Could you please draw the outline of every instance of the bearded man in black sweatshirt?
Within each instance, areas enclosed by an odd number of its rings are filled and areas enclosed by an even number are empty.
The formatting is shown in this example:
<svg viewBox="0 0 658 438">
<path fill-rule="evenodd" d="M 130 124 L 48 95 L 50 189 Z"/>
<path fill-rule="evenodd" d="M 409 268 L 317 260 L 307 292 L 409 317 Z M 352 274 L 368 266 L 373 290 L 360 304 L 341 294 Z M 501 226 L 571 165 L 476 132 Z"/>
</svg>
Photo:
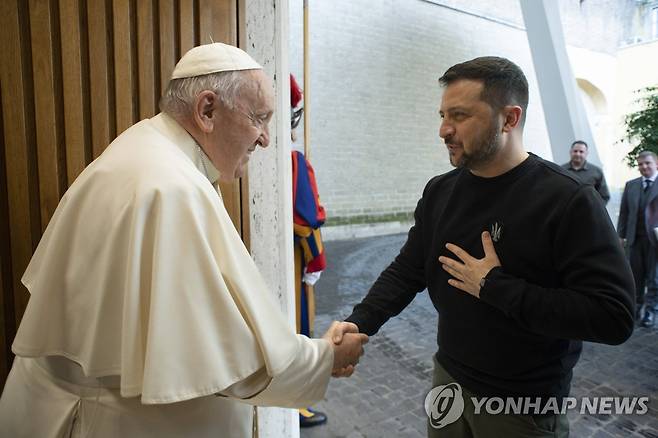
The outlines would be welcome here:
<svg viewBox="0 0 658 438">
<path fill-rule="evenodd" d="M 585 185 L 554 164 L 525 151 L 522 137 L 528 99 L 528 82 L 519 67 L 505 58 L 483 57 L 453 66 L 438 80 L 445 88 L 442 98 L 440 136 L 444 139 L 454 170 L 429 180 L 415 211 L 415 222 L 401 251 L 391 265 L 383 271 L 366 296 L 346 320 L 357 324 L 361 332 L 373 335 L 390 318 L 401 312 L 425 288 L 439 314 L 439 321 L 433 386 L 441 385 L 464 396 L 464 412 L 459 418 L 446 419 L 446 403 L 455 401 L 444 392 L 428 402 L 434 403 L 428 428 L 429 437 L 567 437 L 569 429 L 564 410 L 544 409 L 552 403 L 561 403 L 569 393 L 572 370 L 579 358 L 583 341 L 620 344 L 633 333 L 634 280 L 601 198 L 590 185 Z M 519 413 L 492 415 L 474 405 L 471 397 L 519 398 L 531 402 Z"/>
</svg>

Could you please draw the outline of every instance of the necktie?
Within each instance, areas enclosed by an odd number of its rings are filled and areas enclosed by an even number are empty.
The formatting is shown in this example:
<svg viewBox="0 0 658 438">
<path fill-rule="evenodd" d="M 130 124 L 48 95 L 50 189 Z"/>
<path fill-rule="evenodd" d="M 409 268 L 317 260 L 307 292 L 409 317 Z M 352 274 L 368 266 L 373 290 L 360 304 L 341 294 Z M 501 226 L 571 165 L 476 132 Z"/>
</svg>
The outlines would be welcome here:
<svg viewBox="0 0 658 438">
<path fill-rule="evenodd" d="M 650 188 L 652 185 L 652 183 L 653 181 L 649 179 L 645 179 L 644 182 L 644 192 L 647 192 Z"/>
</svg>

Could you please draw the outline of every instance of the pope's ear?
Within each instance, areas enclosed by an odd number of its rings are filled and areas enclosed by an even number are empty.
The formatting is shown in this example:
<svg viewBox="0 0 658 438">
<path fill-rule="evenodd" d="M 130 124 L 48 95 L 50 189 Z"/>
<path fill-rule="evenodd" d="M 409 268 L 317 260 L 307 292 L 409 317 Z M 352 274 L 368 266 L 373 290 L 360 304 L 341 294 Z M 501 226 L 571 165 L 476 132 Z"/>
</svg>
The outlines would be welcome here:
<svg viewBox="0 0 658 438">
<path fill-rule="evenodd" d="M 205 133 L 209 133 L 212 132 L 217 118 L 216 113 L 218 98 L 216 94 L 209 90 L 205 90 L 200 93 L 197 96 L 194 103 L 193 114 L 194 121 L 198 128 Z"/>
</svg>

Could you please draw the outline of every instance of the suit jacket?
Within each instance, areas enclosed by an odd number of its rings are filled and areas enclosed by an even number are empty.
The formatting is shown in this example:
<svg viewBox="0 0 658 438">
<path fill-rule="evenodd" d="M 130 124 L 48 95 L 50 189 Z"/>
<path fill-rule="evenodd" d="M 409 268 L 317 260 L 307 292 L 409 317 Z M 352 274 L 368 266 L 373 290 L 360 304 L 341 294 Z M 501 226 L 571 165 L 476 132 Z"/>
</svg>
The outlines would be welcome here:
<svg viewBox="0 0 658 438">
<path fill-rule="evenodd" d="M 617 230 L 619 237 L 627 239 L 627 245 L 631 246 L 635 241 L 637 226 L 644 226 L 648 237 L 653 246 L 658 247 L 658 241 L 654 232 L 654 228 L 658 227 L 658 177 L 654 182 L 649 191 L 646 205 L 644 213 L 644 224 L 637 224 L 638 212 L 640 204 L 640 199 L 643 189 L 642 185 L 643 176 L 626 182 L 622 198 L 620 208 Z"/>
</svg>

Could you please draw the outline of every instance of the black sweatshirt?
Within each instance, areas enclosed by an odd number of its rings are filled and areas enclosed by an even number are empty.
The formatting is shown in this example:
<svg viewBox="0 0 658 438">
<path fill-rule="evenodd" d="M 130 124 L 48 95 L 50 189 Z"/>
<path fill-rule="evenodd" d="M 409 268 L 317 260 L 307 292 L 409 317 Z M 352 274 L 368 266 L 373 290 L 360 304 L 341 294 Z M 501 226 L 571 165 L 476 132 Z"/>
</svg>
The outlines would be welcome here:
<svg viewBox="0 0 658 438">
<path fill-rule="evenodd" d="M 415 222 L 399 255 L 380 275 L 365 298 L 347 319 L 357 324 L 362 332 L 372 335 L 391 317 L 401 312 L 417 294 L 427 288 L 434 306 L 439 312 L 437 361 L 461 384 L 479 396 L 508 396 L 563 397 L 568 395 L 572 371 L 582 349 L 582 340 L 612 344 L 622 343 L 632 334 L 633 325 L 634 282 L 616 234 L 600 197 L 591 186 L 582 184 L 558 166 L 531 154 L 525 161 L 505 174 L 491 178 L 477 177 L 467 170 L 457 169 L 429 180 L 415 211 Z M 489 273 L 479 299 L 448 284 L 449 276 L 438 261 L 440 254 L 459 260 L 444 247 L 446 243 L 456 244 L 476 258 L 484 257 L 480 234 L 487 229 L 492 233 L 495 248 L 502 265 Z"/>
</svg>

